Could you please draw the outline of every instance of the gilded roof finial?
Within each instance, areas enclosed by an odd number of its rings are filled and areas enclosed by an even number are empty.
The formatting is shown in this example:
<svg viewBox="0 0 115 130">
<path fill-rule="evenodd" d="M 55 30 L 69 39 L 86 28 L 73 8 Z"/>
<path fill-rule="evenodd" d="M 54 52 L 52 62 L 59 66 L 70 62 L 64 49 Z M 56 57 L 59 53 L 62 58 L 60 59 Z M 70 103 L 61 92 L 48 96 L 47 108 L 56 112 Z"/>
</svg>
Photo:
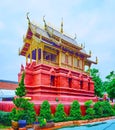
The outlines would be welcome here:
<svg viewBox="0 0 115 130">
<path fill-rule="evenodd" d="M 81 48 L 83 48 L 83 44 L 81 42 Z"/>
<path fill-rule="evenodd" d="M 85 48 L 85 41 L 84 44 L 83 48 Z"/>
<path fill-rule="evenodd" d="M 20 49 L 19 47 L 18 54 L 19 56 L 20 54 Z"/>
<path fill-rule="evenodd" d="M 96 56 L 96 65 L 98 62 L 98 58 Z"/>
<path fill-rule="evenodd" d="M 27 12 L 26 17 L 27 15 L 28 24 L 30 24 L 30 20 L 28 14 L 29 16 L 29 12 Z"/>
<path fill-rule="evenodd" d="M 51 36 L 53 36 L 54 31 L 53 27 L 52 29 Z"/>
<path fill-rule="evenodd" d="M 75 35 L 74 39 L 78 38 L 77 37 L 76 32 Z"/>
<path fill-rule="evenodd" d="M 45 31 L 47 26 L 45 19 L 44 20 L 45 16 L 44 14 L 43 18 L 44 26 Z"/>
<path fill-rule="evenodd" d="M 90 57 L 92 54 L 91 49 L 89 52 Z"/>
<path fill-rule="evenodd" d="M 61 28 L 60 32 L 63 33 L 63 17 L 61 23 Z"/>
</svg>

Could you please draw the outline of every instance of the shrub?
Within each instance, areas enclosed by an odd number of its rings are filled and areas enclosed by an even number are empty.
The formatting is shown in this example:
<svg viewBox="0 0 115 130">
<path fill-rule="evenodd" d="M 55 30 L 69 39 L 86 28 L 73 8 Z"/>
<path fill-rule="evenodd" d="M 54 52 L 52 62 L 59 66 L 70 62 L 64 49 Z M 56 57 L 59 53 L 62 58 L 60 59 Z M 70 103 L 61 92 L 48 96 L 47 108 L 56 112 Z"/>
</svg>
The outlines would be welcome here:
<svg viewBox="0 0 115 130">
<path fill-rule="evenodd" d="M 0 124 L 2 124 L 6 126 L 6 125 L 10 126 L 11 125 L 10 116 L 10 112 L 8 112 L 0 111 Z"/>
<path fill-rule="evenodd" d="M 88 108 L 86 111 L 86 117 L 85 115 L 86 119 L 93 119 L 95 114 L 95 110 L 92 108 Z"/>
<path fill-rule="evenodd" d="M 89 100 L 84 103 L 84 104 L 86 108 L 86 109 L 90 107 L 92 107 L 90 106 L 94 103 L 93 102 L 92 100 Z"/>
<path fill-rule="evenodd" d="M 58 104 L 56 108 L 56 111 L 54 115 L 54 122 L 56 122 L 65 121 L 66 119 L 66 113 L 64 111 L 64 105 L 62 104 Z"/>
<path fill-rule="evenodd" d="M 113 111 L 115 117 L 115 103 L 113 106 Z"/>
<path fill-rule="evenodd" d="M 46 119 L 47 121 L 51 119 L 52 118 L 50 106 L 49 102 L 46 100 L 41 104 L 40 112 L 39 116 Z"/>
<path fill-rule="evenodd" d="M 115 105 L 114 103 L 113 108 L 115 111 Z"/>
<path fill-rule="evenodd" d="M 105 101 L 103 101 L 103 115 L 104 117 L 109 116 L 115 115 L 114 114 L 112 107 L 109 102 Z"/>
<path fill-rule="evenodd" d="M 41 117 L 38 117 L 38 120 L 40 124 L 40 128 L 41 127 L 45 126 L 47 122 L 45 118 Z"/>
<path fill-rule="evenodd" d="M 99 101 L 94 104 L 95 116 L 96 118 L 103 117 L 103 102 L 101 101 Z"/>
<path fill-rule="evenodd" d="M 84 104 L 86 108 L 86 114 L 84 118 L 87 119 L 93 119 L 95 115 L 95 110 L 92 108 L 91 107 L 92 103 L 93 105 L 93 101 L 91 100 L 89 100 L 84 103 Z"/>
<path fill-rule="evenodd" d="M 113 111 L 112 107 L 109 102 L 105 101 L 101 102 L 103 101 L 99 102 L 101 101 L 97 102 L 96 102 L 94 106 L 95 113 L 96 117 L 99 117 L 97 118 L 101 117 L 105 117 L 114 115 L 114 111 Z"/>
<path fill-rule="evenodd" d="M 72 102 L 70 110 L 70 115 L 69 115 L 72 119 L 73 117 L 73 120 L 77 119 L 81 119 L 81 113 L 80 106 L 79 102 L 75 100 L 74 102 L 73 100 L 73 104 Z"/>
</svg>

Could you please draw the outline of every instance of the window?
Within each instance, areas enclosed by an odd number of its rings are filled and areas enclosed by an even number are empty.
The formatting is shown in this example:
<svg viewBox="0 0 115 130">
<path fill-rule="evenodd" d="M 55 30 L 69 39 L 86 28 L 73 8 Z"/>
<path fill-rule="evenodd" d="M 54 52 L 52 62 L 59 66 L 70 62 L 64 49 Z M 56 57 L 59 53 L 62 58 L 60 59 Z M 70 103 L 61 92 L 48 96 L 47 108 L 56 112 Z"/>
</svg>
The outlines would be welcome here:
<svg viewBox="0 0 115 130">
<path fill-rule="evenodd" d="M 72 63 L 72 56 L 69 55 L 68 58 L 68 65 L 70 65 L 71 67 Z"/>
<path fill-rule="evenodd" d="M 50 84 L 51 86 L 55 86 L 55 76 L 51 75 L 50 80 Z"/>
<path fill-rule="evenodd" d="M 82 69 L 82 60 L 80 59 L 78 59 L 77 66 L 78 68 Z"/>
<path fill-rule="evenodd" d="M 77 67 L 80 67 L 80 61 L 81 60 L 77 59 Z"/>
<path fill-rule="evenodd" d="M 56 62 L 56 55 L 48 52 L 44 51 L 44 55 L 43 56 L 45 60 L 49 60 L 50 61 Z"/>
<path fill-rule="evenodd" d="M 45 51 L 42 53 L 44 53 L 43 56 L 45 60 L 50 60 L 51 59 L 50 55 L 51 54 Z"/>
<path fill-rule="evenodd" d="M 80 89 L 83 89 L 83 81 L 81 79 L 80 84 Z"/>
<path fill-rule="evenodd" d="M 74 67 L 77 67 L 77 59 L 78 58 L 74 57 Z"/>
<path fill-rule="evenodd" d="M 56 55 L 52 54 L 51 55 L 51 61 L 56 62 Z"/>
<path fill-rule="evenodd" d="M 88 90 L 90 90 L 90 82 L 88 82 Z"/>
<path fill-rule="evenodd" d="M 69 78 L 68 80 L 69 88 L 73 87 L 72 86 L 72 78 Z"/>
<path fill-rule="evenodd" d="M 38 58 L 40 61 L 41 57 L 41 49 L 38 49 Z"/>
<path fill-rule="evenodd" d="M 65 55 L 66 54 L 62 53 L 61 60 L 62 63 L 65 63 Z"/>
<path fill-rule="evenodd" d="M 65 63 L 68 64 L 68 57 L 69 56 L 65 55 Z"/>
</svg>

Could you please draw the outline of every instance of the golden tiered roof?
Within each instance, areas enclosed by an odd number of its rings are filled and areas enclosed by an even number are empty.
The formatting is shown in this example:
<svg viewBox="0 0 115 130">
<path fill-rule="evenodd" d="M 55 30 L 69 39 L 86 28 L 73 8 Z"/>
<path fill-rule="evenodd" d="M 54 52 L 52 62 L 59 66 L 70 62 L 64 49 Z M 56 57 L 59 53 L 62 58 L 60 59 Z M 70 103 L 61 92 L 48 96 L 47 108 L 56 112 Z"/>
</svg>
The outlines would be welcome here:
<svg viewBox="0 0 115 130">
<path fill-rule="evenodd" d="M 26 58 L 31 58 L 36 57 L 37 59 L 37 56 L 32 56 L 38 53 L 37 52 L 33 53 L 32 51 L 36 49 L 43 48 L 43 46 L 46 46 L 51 49 L 57 51 L 61 51 L 67 54 L 68 53 L 69 55 L 77 57 L 79 59 L 80 57 L 83 61 L 85 66 L 86 65 L 91 66 L 92 62 L 93 64 L 97 64 L 97 60 L 98 62 L 97 58 L 96 61 L 93 61 L 89 59 L 91 56 L 91 51 L 87 54 L 83 46 L 79 45 L 75 39 L 65 34 L 64 34 L 62 30 L 63 30 L 62 25 L 64 24 L 61 24 L 61 31 L 59 31 L 52 27 L 45 23 L 47 22 L 44 19 L 44 29 L 32 23 L 28 17 L 28 28 L 26 36 L 24 39 L 24 44 L 22 48 L 19 52 L 19 56 L 20 55 L 26 56 Z M 58 56 L 58 53 L 57 54 Z"/>
</svg>

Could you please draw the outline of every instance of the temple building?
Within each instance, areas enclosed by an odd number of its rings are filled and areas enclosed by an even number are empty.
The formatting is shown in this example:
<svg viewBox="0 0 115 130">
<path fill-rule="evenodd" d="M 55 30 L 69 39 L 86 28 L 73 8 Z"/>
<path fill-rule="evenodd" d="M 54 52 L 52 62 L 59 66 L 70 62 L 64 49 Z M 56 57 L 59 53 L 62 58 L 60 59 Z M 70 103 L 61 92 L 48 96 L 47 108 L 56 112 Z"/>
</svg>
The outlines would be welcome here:
<svg viewBox="0 0 115 130">
<path fill-rule="evenodd" d="M 33 101 L 40 101 L 47 100 L 51 102 L 53 102 L 57 100 L 63 102 L 72 102 L 73 100 L 77 100 L 81 102 L 83 102 L 90 99 L 94 101 L 98 100 L 97 99 L 94 94 L 94 82 L 93 82 L 91 77 L 88 72 L 85 71 L 85 67 L 88 66 L 88 71 L 90 71 L 91 64 L 97 64 L 97 57 L 95 61 L 90 60 L 91 55 L 91 51 L 87 54 L 83 46 L 78 44 L 75 38 L 73 38 L 63 33 L 63 22 L 61 23 L 61 27 L 60 31 L 50 26 L 46 23 L 45 19 L 43 19 L 44 23 L 44 28 L 42 28 L 38 26 L 33 24 L 27 16 L 28 20 L 28 27 L 26 35 L 23 39 L 24 43 L 22 47 L 19 51 L 19 55 L 25 56 L 26 60 L 26 66 L 21 65 L 21 70 L 19 74 L 18 75 L 18 79 L 20 82 L 21 75 L 24 70 L 26 74 L 25 77 L 25 84 L 27 91 L 27 96 L 31 97 Z"/>
</svg>

